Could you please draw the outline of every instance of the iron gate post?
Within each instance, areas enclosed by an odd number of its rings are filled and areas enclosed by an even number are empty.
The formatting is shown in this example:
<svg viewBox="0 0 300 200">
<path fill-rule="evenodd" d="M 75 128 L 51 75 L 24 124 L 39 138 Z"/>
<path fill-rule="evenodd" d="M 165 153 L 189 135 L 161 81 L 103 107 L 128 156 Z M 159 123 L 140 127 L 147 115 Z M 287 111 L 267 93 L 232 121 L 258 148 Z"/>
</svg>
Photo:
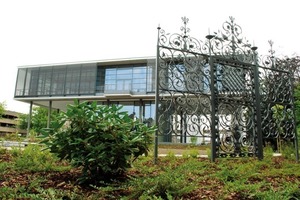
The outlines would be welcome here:
<svg viewBox="0 0 300 200">
<path fill-rule="evenodd" d="M 210 81 L 211 103 L 211 147 L 211 161 L 214 162 L 215 162 L 216 156 L 216 134 L 218 122 L 217 120 L 216 113 L 217 108 L 216 106 L 217 102 L 216 93 L 216 76 L 214 64 L 214 59 L 212 58 L 211 51 L 212 45 L 211 47 L 211 42 L 210 40 L 215 36 L 211 35 L 207 35 L 206 38 L 208 39 L 209 45 L 209 56 L 210 76 Z"/>
<path fill-rule="evenodd" d="M 256 129 L 257 147 L 257 156 L 259 160 L 262 160 L 263 158 L 263 145 L 262 126 L 261 107 L 261 98 L 259 88 L 259 75 L 257 59 L 257 51 L 256 53 L 257 47 L 254 46 L 250 49 L 252 49 L 254 61 L 254 82 L 255 102 L 254 100 L 255 105 L 254 106 L 256 111 L 255 115 L 256 119 L 255 125 L 256 123 Z"/>
<path fill-rule="evenodd" d="M 154 164 L 157 164 L 158 152 L 158 109 L 159 91 L 159 83 L 158 85 L 159 77 L 159 45 L 160 37 L 159 33 L 161 28 L 159 26 L 158 29 L 158 38 L 157 42 L 156 57 L 156 63 L 155 72 L 156 76 L 155 79 L 155 123 L 156 129 L 154 137 Z"/>
<path fill-rule="evenodd" d="M 293 114 L 293 118 L 294 128 L 295 126 L 294 131 L 295 136 L 294 138 L 295 152 L 296 162 L 299 162 L 299 155 L 298 138 L 297 132 L 296 121 L 295 105 L 294 94 L 294 86 L 293 82 L 295 81 L 289 81 L 291 82 L 292 99 L 292 107 L 294 115 Z M 289 73 L 290 80 L 293 79 L 290 77 L 292 77 L 291 73 Z"/>
</svg>

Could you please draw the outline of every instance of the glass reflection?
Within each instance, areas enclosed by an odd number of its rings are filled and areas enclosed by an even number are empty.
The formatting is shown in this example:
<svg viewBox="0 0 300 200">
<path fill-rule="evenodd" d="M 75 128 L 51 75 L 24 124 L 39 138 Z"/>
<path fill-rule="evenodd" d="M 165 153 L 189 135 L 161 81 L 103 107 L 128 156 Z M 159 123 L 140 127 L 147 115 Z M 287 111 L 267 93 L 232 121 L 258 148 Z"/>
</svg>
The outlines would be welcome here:
<svg viewBox="0 0 300 200">
<path fill-rule="evenodd" d="M 107 68 L 105 71 L 105 88 L 106 92 L 115 90 L 116 91 L 123 91 L 142 92 L 146 92 L 147 81 L 147 70 L 146 66 L 133 66 L 129 67 L 125 67 Z"/>
</svg>

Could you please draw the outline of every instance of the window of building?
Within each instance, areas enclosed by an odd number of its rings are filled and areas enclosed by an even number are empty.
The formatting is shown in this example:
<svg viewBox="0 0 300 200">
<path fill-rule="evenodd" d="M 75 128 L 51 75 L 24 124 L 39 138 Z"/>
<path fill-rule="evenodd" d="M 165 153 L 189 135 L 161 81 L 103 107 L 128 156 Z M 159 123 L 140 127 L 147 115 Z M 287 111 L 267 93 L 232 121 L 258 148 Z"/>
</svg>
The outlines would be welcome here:
<svg viewBox="0 0 300 200">
<path fill-rule="evenodd" d="M 15 96 L 23 96 L 24 94 L 24 87 L 26 79 L 26 75 L 27 69 L 19 69 L 18 72 L 16 85 L 15 92 Z"/>
<path fill-rule="evenodd" d="M 70 95 L 78 94 L 79 92 L 80 74 L 81 69 L 81 65 L 70 65 L 72 66 L 67 66 L 66 80 L 65 85 L 65 94 L 72 94 Z"/>
<path fill-rule="evenodd" d="M 96 93 L 104 93 L 105 77 L 105 68 L 103 68 L 99 66 L 97 69 L 96 85 Z"/>
<path fill-rule="evenodd" d="M 155 76 L 156 78 L 155 69 L 155 65 L 149 65 L 151 66 L 147 66 L 147 70 L 146 77 L 147 75 L 146 87 L 146 91 L 149 92 L 155 92 Z"/>
<path fill-rule="evenodd" d="M 155 115 L 155 102 L 153 101 L 146 101 L 144 104 L 144 112 L 143 112 L 144 114 L 143 123 L 148 124 L 146 125 L 150 126 L 154 125 L 155 121 L 154 123 Z"/>
<path fill-rule="evenodd" d="M 51 94 L 52 95 L 63 95 L 64 93 L 65 84 L 66 74 L 66 66 L 56 66 L 58 67 L 53 67 L 52 81 Z"/>
<path fill-rule="evenodd" d="M 132 117 L 136 120 L 139 120 L 140 118 L 140 102 L 134 101 L 136 102 L 132 101 L 123 101 L 115 102 L 117 101 L 113 101 L 108 104 L 110 104 L 119 105 L 117 106 L 122 106 L 121 111 L 126 112 Z"/>
<path fill-rule="evenodd" d="M 37 95 L 43 96 L 44 95 L 50 95 L 51 87 L 52 71 L 52 67 L 47 67 L 45 68 L 40 68 L 38 79 L 38 91 Z"/>
<path fill-rule="evenodd" d="M 82 94 L 94 94 L 95 92 L 96 73 L 96 68 L 97 70 L 96 64 L 84 64 L 81 69 L 80 86 L 79 93 Z"/>
<path fill-rule="evenodd" d="M 41 69 L 37 68 L 29 68 L 27 71 L 26 82 L 25 86 L 25 90 L 24 95 L 27 96 L 37 96 L 38 90 L 39 71 Z"/>
<path fill-rule="evenodd" d="M 137 92 L 146 92 L 147 80 L 147 67 L 145 66 L 140 66 L 142 67 L 137 67 L 133 68 L 132 81 L 132 91 Z"/>
<path fill-rule="evenodd" d="M 105 92 L 114 91 L 125 92 L 123 91 L 138 92 L 146 92 L 147 84 L 147 67 L 145 66 L 117 66 L 113 67 L 110 67 L 105 69 Z"/>
</svg>

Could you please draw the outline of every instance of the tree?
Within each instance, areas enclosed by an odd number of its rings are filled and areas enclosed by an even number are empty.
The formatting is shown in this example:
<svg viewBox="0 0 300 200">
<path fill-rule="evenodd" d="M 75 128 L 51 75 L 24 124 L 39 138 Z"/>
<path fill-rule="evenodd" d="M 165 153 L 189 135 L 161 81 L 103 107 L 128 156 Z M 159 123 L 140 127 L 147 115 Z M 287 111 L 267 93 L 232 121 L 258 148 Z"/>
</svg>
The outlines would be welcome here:
<svg viewBox="0 0 300 200">
<path fill-rule="evenodd" d="M 26 130 L 28 125 L 28 114 L 23 114 L 23 113 L 19 115 L 18 125 L 17 123 L 17 125 L 19 129 Z"/>
<path fill-rule="evenodd" d="M 276 68 L 283 70 L 289 71 L 293 76 L 294 78 L 294 82 L 295 84 L 299 84 L 300 80 L 300 56 L 296 56 L 292 57 L 285 56 L 284 58 L 280 58 L 276 59 Z"/>
<path fill-rule="evenodd" d="M 108 180 L 122 176 L 134 160 L 143 154 L 147 155 L 149 146 L 153 141 L 152 136 L 155 130 L 154 127 L 148 127 L 141 123 L 130 118 L 127 112 L 120 112 L 121 108 L 114 105 L 111 106 L 99 105 L 95 102 L 91 104 L 87 102 L 80 103 L 76 100 L 75 105 L 68 105 L 67 111 L 61 113 L 56 121 L 54 121 L 53 128 L 45 130 L 43 143 L 47 145 L 51 152 L 57 154 L 59 158 L 69 160 L 74 167 L 82 167 L 82 175 L 80 179 L 81 183 L 91 182 L 94 184 L 101 180 Z"/>
<path fill-rule="evenodd" d="M 6 103 L 4 102 L 0 102 L 0 118 L 1 118 L 5 111 L 6 105 Z"/>
<path fill-rule="evenodd" d="M 38 134 L 41 133 L 42 129 L 46 128 L 47 127 L 48 117 L 48 109 L 43 107 L 34 107 L 32 112 L 31 123 L 31 130 Z M 19 120 L 18 127 L 21 129 L 27 129 L 28 123 L 29 114 L 22 114 L 19 116 Z M 51 114 L 51 119 L 53 120 L 57 117 L 58 113 L 57 111 L 53 111 Z"/>
</svg>

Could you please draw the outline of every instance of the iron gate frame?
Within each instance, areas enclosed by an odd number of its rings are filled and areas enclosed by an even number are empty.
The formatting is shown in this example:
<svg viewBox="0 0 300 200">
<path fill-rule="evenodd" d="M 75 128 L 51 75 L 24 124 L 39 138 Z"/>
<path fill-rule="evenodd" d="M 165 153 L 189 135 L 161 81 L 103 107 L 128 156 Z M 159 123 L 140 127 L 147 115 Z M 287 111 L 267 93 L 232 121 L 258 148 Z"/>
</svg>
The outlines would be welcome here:
<svg viewBox="0 0 300 200">
<path fill-rule="evenodd" d="M 274 135 L 268 137 L 263 128 L 263 122 L 267 118 L 261 114 L 271 115 L 268 113 L 263 113 L 262 105 L 268 105 L 267 107 L 285 104 L 283 110 L 285 120 L 288 112 L 292 111 L 292 118 L 289 113 L 289 120 L 291 122 L 285 131 L 289 132 L 285 139 L 294 140 L 296 155 L 296 159 L 298 162 L 298 152 L 297 135 L 295 125 L 295 117 L 292 82 L 291 74 L 287 71 L 279 70 L 288 77 L 288 83 L 287 87 L 289 95 L 286 102 L 279 102 L 276 96 L 274 101 L 268 99 L 264 99 L 261 91 L 263 86 L 260 83 L 260 78 L 261 70 L 278 70 L 270 68 L 263 62 L 263 58 L 258 56 L 257 49 L 254 45 L 250 45 L 248 41 L 241 36 L 242 30 L 240 26 L 236 24 L 234 17 L 229 17 L 230 20 L 223 23 L 223 30 L 207 35 L 204 42 L 192 37 L 188 34 L 190 30 L 187 26 L 189 19 L 182 16 L 183 25 L 181 28 L 182 33 L 167 34 L 158 26 L 158 33 L 156 63 L 155 117 L 155 124 L 158 129 L 155 134 L 154 162 L 157 163 L 159 137 L 164 135 L 160 130 L 164 123 L 171 127 L 175 126 L 176 133 L 180 124 L 181 139 L 183 132 L 187 135 L 187 127 L 183 127 L 183 125 L 187 126 L 187 119 L 193 120 L 194 114 L 190 115 L 186 114 L 191 109 L 181 105 L 188 105 L 187 101 L 192 101 L 196 96 L 199 100 L 197 105 L 201 104 L 201 98 L 206 95 L 209 100 L 210 104 L 208 109 L 211 113 L 202 113 L 210 123 L 209 124 L 211 147 L 211 160 L 214 161 L 218 157 L 225 157 L 229 156 L 233 157 L 256 156 L 259 160 L 263 159 L 263 139 L 272 138 Z M 241 105 L 243 115 L 249 115 L 248 111 L 250 110 L 251 117 L 239 117 L 249 121 L 241 122 L 237 121 L 238 125 L 234 128 L 230 127 L 225 122 L 225 131 L 230 131 L 228 142 L 234 150 L 220 152 L 221 145 L 219 129 L 221 112 L 219 108 L 220 103 L 233 102 L 237 95 L 241 95 L 239 102 Z M 222 66 L 232 68 L 231 71 L 227 70 L 228 83 L 232 84 L 236 83 L 243 84 L 239 88 L 230 86 L 225 93 L 217 88 L 220 81 L 223 88 L 225 82 L 222 78 L 222 74 L 217 74 L 223 70 L 216 67 L 221 63 L 227 63 Z M 249 71 L 248 76 L 248 89 L 242 82 L 247 80 L 240 77 L 242 69 Z M 171 115 L 164 110 L 163 105 L 170 107 L 168 111 L 172 110 Z M 274 65 L 273 55 L 266 57 Z M 168 136 L 174 134 L 174 128 L 170 128 L 170 133 L 166 134 Z M 267 123 L 274 123 L 274 119 L 269 117 Z M 198 81 L 193 80 L 199 72 L 203 76 L 198 75 Z M 209 84 L 209 89 L 204 90 L 204 84 Z M 204 74 L 204 68 L 208 66 L 208 73 Z M 181 63 L 183 59 L 185 63 L 188 59 L 192 64 Z M 249 122 L 253 126 L 249 127 L 243 127 Z M 243 148 L 247 150 L 242 150 L 242 141 L 246 141 Z M 194 71 L 189 71 L 188 66 L 192 67 Z M 177 116 L 176 109 L 182 112 Z M 175 81 L 180 82 L 180 85 L 172 83 Z M 281 133 L 274 134 L 278 138 Z M 227 99 L 222 99 L 222 93 Z M 236 68 L 237 74 L 232 73 Z M 236 117 L 231 113 L 230 118 Z M 233 80 L 239 79 L 241 79 L 235 83 Z M 179 125 L 176 120 L 182 121 Z M 189 84 L 194 85 L 193 87 L 187 85 Z M 184 69 L 179 69 L 181 65 Z M 199 114 L 195 117 L 199 119 Z M 218 76 L 223 80 L 219 80 Z M 247 106 L 251 106 L 248 110 Z M 206 116 L 210 114 L 210 118 Z M 264 66 L 260 65 L 262 62 Z M 185 72 L 179 70 L 186 70 Z"/>
</svg>

